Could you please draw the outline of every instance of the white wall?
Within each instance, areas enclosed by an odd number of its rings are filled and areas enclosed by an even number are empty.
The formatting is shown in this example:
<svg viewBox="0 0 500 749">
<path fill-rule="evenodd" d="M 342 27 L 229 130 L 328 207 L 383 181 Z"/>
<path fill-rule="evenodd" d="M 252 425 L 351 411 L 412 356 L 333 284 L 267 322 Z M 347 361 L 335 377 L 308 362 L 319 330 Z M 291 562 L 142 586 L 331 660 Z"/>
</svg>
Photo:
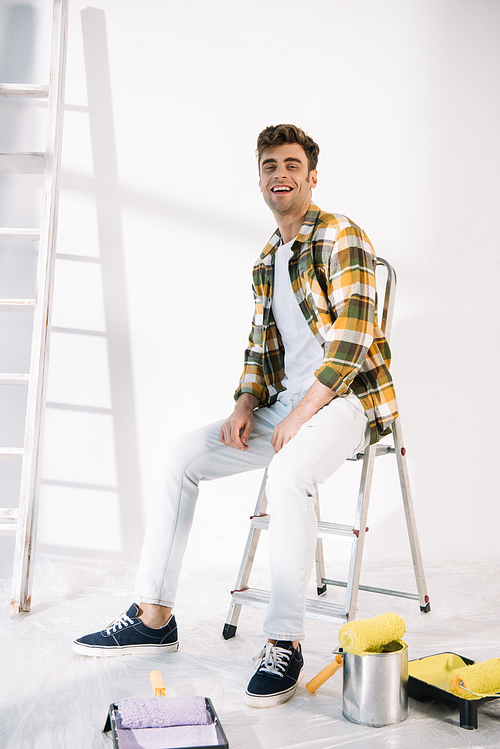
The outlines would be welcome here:
<svg viewBox="0 0 500 749">
<path fill-rule="evenodd" d="M 250 279 L 251 265 L 275 227 L 258 191 L 254 152 L 257 133 L 268 124 L 291 121 L 306 129 L 321 146 L 316 202 L 325 209 L 346 213 L 365 229 L 376 247 L 398 270 L 399 284 L 393 335 L 393 366 L 402 414 L 424 561 L 461 556 L 498 559 L 499 491 L 495 463 L 498 410 L 498 234 L 499 29 L 500 5 L 496 0 L 273 0 L 184 0 L 97 0 L 90 9 L 82 0 L 71 0 L 58 253 L 78 259 L 58 258 L 41 500 L 38 554 L 137 559 L 156 443 L 169 436 L 230 413 L 252 310 Z M 205 486 L 187 562 L 195 564 L 203 547 L 203 565 L 238 562 L 259 477 L 245 476 Z M 17 34 L 19 55 L 4 54 L 2 73 L 26 82 L 47 80 L 50 0 L 10 1 L 0 7 L 0 39 Z M 408 558 L 394 465 L 380 466 L 371 510 L 368 554 L 378 558 Z M 0 150 L 43 149 L 43 104 L 4 104 Z M 2 296 L 18 296 L 32 283 L 33 250 L 0 246 Z M 38 215 L 34 187 L 22 198 L 18 179 L 6 176 L 0 183 L 2 224 L 32 225 Z M 4 315 L 0 342 L 2 367 L 16 371 L 26 365 L 27 323 L 19 323 L 10 337 Z M 3 399 L 2 441 L 21 439 L 23 402 L 18 390 Z M 355 493 L 351 467 L 323 490 L 326 505 Z M 2 505 L 15 502 L 16 466 L 1 464 Z M 9 568 L 9 540 L 3 540 L 3 566 Z"/>
</svg>

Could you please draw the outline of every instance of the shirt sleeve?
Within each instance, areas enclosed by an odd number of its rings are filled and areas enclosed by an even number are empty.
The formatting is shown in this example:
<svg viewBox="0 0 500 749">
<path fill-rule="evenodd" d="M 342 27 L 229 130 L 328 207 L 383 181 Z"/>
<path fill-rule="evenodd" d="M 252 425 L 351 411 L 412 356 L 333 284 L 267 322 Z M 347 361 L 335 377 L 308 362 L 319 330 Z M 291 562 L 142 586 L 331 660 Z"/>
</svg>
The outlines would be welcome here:
<svg viewBox="0 0 500 749">
<path fill-rule="evenodd" d="M 256 397 L 264 407 L 269 404 L 270 396 L 265 380 L 263 372 L 263 335 L 262 331 L 263 319 L 263 301 L 257 294 L 253 284 L 254 306 L 254 312 L 248 345 L 245 351 L 244 358 L 244 366 L 237 390 L 235 391 L 234 398 L 236 400 L 244 393 L 250 393 Z"/>
<path fill-rule="evenodd" d="M 333 323 L 325 334 L 323 365 L 314 373 L 318 380 L 341 396 L 346 395 L 353 380 L 363 365 L 373 341 L 374 331 L 376 291 L 375 286 L 375 258 L 373 249 L 367 237 L 360 228 L 350 225 L 341 231 L 333 245 L 329 266 L 328 287 L 327 291 L 329 308 Z"/>
</svg>

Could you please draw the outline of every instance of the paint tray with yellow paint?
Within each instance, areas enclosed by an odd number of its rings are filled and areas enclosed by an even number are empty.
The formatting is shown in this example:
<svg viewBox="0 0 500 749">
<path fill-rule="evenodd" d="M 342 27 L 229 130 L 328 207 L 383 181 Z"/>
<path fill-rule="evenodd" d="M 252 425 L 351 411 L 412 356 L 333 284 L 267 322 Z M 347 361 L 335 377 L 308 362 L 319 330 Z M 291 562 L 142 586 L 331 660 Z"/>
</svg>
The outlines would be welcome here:
<svg viewBox="0 0 500 749">
<path fill-rule="evenodd" d="M 409 661 L 408 666 L 409 675 L 408 684 L 408 696 L 420 701 L 427 701 L 433 698 L 456 703 L 459 709 L 460 726 L 465 729 L 477 729 L 477 707 L 485 702 L 500 697 L 500 690 L 493 694 L 493 690 L 497 685 L 496 678 L 489 676 L 486 666 L 497 665 L 493 661 L 482 664 L 477 664 L 472 660 L 454 653 L 447 652 Z M 472 684 L 478 684 L 478 674 L 484 674 L 483 683 L 480 696 L 467 691 L 467 680 L 468 668 L 473 678 Z"/>
</svg>

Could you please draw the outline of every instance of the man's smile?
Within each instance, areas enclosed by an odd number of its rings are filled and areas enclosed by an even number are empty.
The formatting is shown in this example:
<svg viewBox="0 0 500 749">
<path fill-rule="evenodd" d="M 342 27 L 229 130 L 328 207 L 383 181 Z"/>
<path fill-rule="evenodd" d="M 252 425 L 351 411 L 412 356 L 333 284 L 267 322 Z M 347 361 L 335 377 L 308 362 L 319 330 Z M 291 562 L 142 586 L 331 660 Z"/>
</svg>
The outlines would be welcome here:
<svg viewBox="0 0 500 749">
<path fill-rule="evenodd" d="M 273 193 L 280 192 L 289 192 L 293 189 L 289 186 L 285 185 L 277 185 L 273 187 L 272 186 L 271 190 Z"/>
</svg>

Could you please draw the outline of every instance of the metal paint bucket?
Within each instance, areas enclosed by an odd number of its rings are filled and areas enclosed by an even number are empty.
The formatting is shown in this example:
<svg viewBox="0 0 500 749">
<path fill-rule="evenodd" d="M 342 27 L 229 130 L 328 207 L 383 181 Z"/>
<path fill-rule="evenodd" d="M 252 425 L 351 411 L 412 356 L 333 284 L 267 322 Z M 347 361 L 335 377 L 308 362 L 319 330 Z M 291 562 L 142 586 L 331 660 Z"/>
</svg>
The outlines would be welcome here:
<svg viewBox="0 0 500 749">
<path fill-rule="evenodd" d="M 392 652 L 371 653 L 361 656 L 343 653 L 343 714 L 349 721 L 363 725 L 379 727 L 404 721 L 408 714 L 407 684 L 408 680 L 408 649 L 405 643 L 391 643 Z"/>
</svg>

